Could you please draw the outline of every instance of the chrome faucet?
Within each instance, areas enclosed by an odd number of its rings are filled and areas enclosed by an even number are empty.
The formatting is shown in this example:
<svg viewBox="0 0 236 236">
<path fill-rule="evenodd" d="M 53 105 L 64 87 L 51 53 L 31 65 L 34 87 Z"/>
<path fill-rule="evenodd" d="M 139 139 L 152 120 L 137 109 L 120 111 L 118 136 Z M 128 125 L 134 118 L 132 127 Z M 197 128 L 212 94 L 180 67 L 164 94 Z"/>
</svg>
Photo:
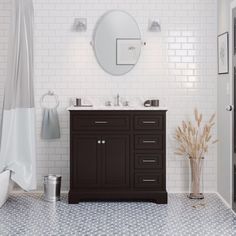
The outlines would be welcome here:
<svg viewBox="0 0 236 236">
<path fill-rule="evenodd" d="M 115 106 L 120 106 L 120 97 L 119 92 L 116 97 L 116 102 Z"/>
</svg>

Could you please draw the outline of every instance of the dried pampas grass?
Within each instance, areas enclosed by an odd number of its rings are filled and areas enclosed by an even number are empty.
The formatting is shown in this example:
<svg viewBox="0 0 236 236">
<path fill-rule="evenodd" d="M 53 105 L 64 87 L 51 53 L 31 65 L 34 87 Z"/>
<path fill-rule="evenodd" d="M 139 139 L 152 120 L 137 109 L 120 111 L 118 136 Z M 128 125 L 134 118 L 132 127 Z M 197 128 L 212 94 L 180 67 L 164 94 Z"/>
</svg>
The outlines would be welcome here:
<svg viewBox="0 0 236 236">
<path fill-rule="evenodd" d="M 214 144 L 219 141 L 217 140 L 213 140 L 212 142 L 212 128 L 213 128 L 215 124 L 214 120 L 215 118 L 215 114 L 212 115 L 208 121 L 204 124 L 203 123 L 203 115 L 199 113 L 197 109 L 194 110 L 195 124 L 194 123 L 193 125 L 191 121 L 182 121 L 182 125 L 177 127 L 176 131 L 175 132 L 175 136 L 174 136 L 177 141 L 179 145 L 175 153 L 176 155 L 185 156 L 189 158 L 197 159 L 201 159 L 208 151 L 209 145 Z"/>
</svg>

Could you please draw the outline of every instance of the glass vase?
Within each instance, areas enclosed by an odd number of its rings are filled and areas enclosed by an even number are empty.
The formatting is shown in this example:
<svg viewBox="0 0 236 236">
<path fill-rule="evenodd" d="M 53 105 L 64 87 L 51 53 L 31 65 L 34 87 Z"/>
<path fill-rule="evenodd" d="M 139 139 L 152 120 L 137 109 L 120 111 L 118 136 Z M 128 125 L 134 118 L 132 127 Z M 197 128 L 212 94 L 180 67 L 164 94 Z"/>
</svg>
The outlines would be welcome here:
<svg viewBox="0 0 236 236">
<path fill-rule="evenodd" d="M 204 184 L 203 177 L 204 160 L 203 156 L 202 158 L 191 158 L 190 156 L 189 160 L 190 166 L 190 170 L 189 189 L 189 193 L 188 197 L 191 199 L 203 199 L 204 197 L 204 187 L 203 182 Z"/>
</svg>

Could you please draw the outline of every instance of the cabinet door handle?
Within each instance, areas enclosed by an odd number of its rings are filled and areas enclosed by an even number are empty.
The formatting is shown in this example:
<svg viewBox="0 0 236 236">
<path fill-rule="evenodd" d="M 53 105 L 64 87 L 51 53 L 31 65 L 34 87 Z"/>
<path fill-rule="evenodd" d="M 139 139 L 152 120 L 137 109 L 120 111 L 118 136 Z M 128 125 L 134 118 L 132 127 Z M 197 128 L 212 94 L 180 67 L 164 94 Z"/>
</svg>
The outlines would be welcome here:
<svg viewBox="0 0 236 236">
<path fill-rule="evenodd" d="M 156 121 L 142 121 L 143 124 L 156 124 Z"/>
<path fill-rule="evenodd" d="M 145 163 L 156 163 L 156 160 L 150 159 L 152 160 L 143 159 L 142 162 Z"/>
<path fill-rule="evenodd" d="M 107 142 L 104 140 L 102 140 L 102 144 L 105 144 Z"/>
<path fill-rule="evenodd" d="M 108 121 L 96 121 L 93 123 L 98 124 L 108 124 Z"/>
<path fill-rule="evenodd" d="M 98 140 L 97 143 L 100 144 L 101 144 L 101 140 Z"/>
<path fill-rule="evenodd" d="M 156 182 L 156 179 L 142 179 L 143 182 Z"/>
<path fill-rule="evenodd" d="M 155 140 L 143 140 L 143 143 L 151 143 L 149 144 L 153 143 L 157 143 L 156 142 Z"/>
</svg>

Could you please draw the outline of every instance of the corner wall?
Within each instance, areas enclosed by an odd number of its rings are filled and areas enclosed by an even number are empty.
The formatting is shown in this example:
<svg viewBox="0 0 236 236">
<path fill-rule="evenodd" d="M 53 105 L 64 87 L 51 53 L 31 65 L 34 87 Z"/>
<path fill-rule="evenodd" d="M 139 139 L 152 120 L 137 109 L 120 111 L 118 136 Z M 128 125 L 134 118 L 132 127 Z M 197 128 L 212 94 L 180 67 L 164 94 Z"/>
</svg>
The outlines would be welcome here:
<svg viewBox="0 0 236 236">
<path fill-rule="evenodd" d="M 225 111 L 226 106 L 230 104 L 229 83 L 229 74 L 224 75 L 218 75 L 217 82 L 217 123 L 218 137 L 219 141 L 217 149 L 218 154 L 217 165 L 217 190 L 219 194 L 223 197 L 226 202 L 230 204 L 231 195 L 230 191 L 231 187 L 230 185 L 231 181 L 231 175 L 230 171 L 231 171 L 230 163 L 231 159 L 230 152 L 230 113 Z M 230 6 L 231 0 L 218 0 L 218 35 L 223 33 L 229 31 L 230 23 L 230 15 L 229 17 L 230 10 Z"/>
</svg>

